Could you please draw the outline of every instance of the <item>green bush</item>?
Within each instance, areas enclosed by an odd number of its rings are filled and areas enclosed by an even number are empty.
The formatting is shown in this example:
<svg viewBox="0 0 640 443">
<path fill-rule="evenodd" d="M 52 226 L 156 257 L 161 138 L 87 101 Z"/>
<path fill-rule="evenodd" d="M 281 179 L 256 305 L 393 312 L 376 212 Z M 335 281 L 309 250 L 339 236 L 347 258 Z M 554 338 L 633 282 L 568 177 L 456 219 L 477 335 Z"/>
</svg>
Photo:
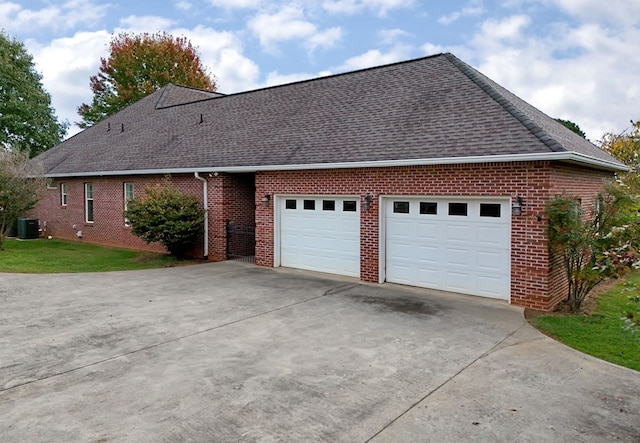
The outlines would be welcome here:
<svg viewBox="0 0 640 443">
<path fill-rule="evenodd" d="M 562 260 L 568 283 L 567 303 L 572 311 L 577 311 L 586 297 L 596 285 L 606 278 L 620 275 L 632 268 L 639 269 L 640 263 L 637 205 L 632 197 L 625 193 L 624 189 L 614 184 L 608 184 L 606 193 L 599 195 L 595 213 L 589 218 L 583 212 L 580 200 L 574 197 L 557 196 L 547 204 L 546 211 L 549 222 L 549 245 L 551 252 Z"/>
<path fill-rule="evenodd" d="M 147 188 L 142 196 L 129 201 L 124 215 L 131 227 L 133 233 L 148 243 L 156 242 L 165 246 L 172 256 L 183 257 L 190 251 L 203 229 L 204 213 L 197 198 L 183 193 L 164 182 L 163 184 Z"/>
</svg>

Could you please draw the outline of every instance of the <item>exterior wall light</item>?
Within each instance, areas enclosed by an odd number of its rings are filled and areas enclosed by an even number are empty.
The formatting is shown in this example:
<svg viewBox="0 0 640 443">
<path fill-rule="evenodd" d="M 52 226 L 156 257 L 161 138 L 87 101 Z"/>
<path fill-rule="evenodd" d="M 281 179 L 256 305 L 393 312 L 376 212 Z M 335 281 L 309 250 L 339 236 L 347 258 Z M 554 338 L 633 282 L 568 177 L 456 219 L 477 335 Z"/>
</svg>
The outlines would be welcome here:
<svg viewBox="0 0 640 443">
<path fill-rule="evenodd" d="M 521 196 L 517 196 L 515 200 L 512 204 L 512 215 L 517 216 L 518 216 L 522 215 L 523 209 L 523 200 Z"/>
<path fill-rule="evenodd" d="M 370 194 L 368 192 L 364 197 L 362 205 L 362 209 L 365 211 L 367 211 L 370 209 L 372 201 L 372 198 Z"/>
<path fill-rule="evenodd" d="M 266 208 L 270 205 L 269 204 L 271 198 L 270 194 L 265 194 L 261 201 L 262 206 Z"/>
</svg>

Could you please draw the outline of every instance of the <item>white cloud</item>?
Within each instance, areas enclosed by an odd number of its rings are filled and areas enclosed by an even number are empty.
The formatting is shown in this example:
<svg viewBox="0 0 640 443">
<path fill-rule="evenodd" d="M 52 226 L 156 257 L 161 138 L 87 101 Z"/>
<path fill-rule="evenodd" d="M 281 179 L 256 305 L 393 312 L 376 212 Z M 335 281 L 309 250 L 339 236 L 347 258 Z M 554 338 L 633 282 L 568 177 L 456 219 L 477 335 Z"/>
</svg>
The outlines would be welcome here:
<svg viewBox="0 0 640 443">
<path fill-rule="evenodd" d="M 308 38 L 305 44 L 311 51 L 315 50 L 317 48 L 328 48 L 332 47 L 343 38 L 343 32 L 341 28 L 337 27 L 333 27 L 323 31 L 318 32 L 314 34 Z"/>
<path fill-rule="evenodd" d="M 320 75 L 317 74 L 307 73 L 303 73 L 281 74 L 276 71 L 271 71 L 267 76 L 264 86 L 273 86 L 291 83 L 304 80 L 316 78 Z"/>
<path fill-rule="evenodd" d="M 262 0 L 209 0 L 209 3 L 213 6 L 219 7 L 227 9 L 246 9 L 257 8 L 263 3 Z"/>
<path fill-rule="evenodd" d="M 342 37 L 342 31 L 340 27 L 335 27 L 324 30 L 318 30 L 317 26 L 306 19 L 304 12 L 301 8 L 292 5 L 288 5 L 274 13 L 270 13 L 264 12 L 257 15 L 248 22 L 248 27 L 253 34 L 258 38 L 262 47 L 269 51 L 275 51 L 277 43 L 293 40 L 300 40 L 302 44 L 312 51 L 318 47 L 322 47 L 326 48 L 335 45 Z"/>
<path fill-rule="evenodd" d="M 8 2 L 0 2 L 0 27 L 12 32 L 30 28 L 35 29 L 48 29 L 56 31 L 73 29 L 80 25 L 94 25 L 104 17 L 109 6 L 96 4 L 89 0 L 70 0 L 57 5 L 53 5 L 38 9 L 28 9 L 19 4 Z"/>
<path fill-rule="evenodd" d="M 204 26 L 198 26 L 193 29 L 172 29 L 170 33 L 182 35 L 188 38 L 197 49 L 203 64 L 210 68 L 212 74 L 217 77 L 218 89 L 221 93 L 232 93 L 257 88 L 259 84 L 259 67 L 255 62 L 243 55 L 243 47 L 241 42 L 232 32 L 220 32 Z"/>
<path fill-rule="evenodd" d="M 520 15 L 500 21 L 486 21 L 468 46 L 469 61 L 477 66 L 486 75 L 551 116 L 567 119 L 575 122 L 585 131 L 590 139 L 597 140 L 607 131 L 618 132 L 626 127 L 630 119 L 639 119 L 640 115 L 627 115 L 630 109 L 638 109 L 637 104 L 640 100 L 640 89 L 637 84 L 637 74 L 640 70 L 640 60 L 637 56 L 636 42 L 640 41 L 640 29 L 634 26 L 611 29 L 593 24 L 557 27 L 546 36 L 537 36 L 525 26 L 529 21 Z"/>
<path fill-rule="evenodd" d="M 323 0 L 322 7 L 328 12 L 336 14 L 352 14 L 364 11 L 365 10 L 369 10 L 381 16 L 385 16 L 390 10 L 414 6 L 414 0 Z"/>
<path fill-rule="evenodd" d="M 378 32 L 378 35 L 382 44 L 395 44 L 403 39 L 403 38 L 411 36 L 412 34 L 404 30 L 400 29 L 385 29 Z"/>
<path fill-rule="evenodd" d="M 529 17 L 524 15 L 517 15 L 498 20 L 494 19 L 489 19 L 482 23 L 481 30 L 481 34 L 475 38 L 488 39 L 492 44 L 504 40 L 519 40 L 522 36 L 522 31 L 529 25 L 531 21 Z"/>
<path fill-rule="evenodd" d="M 638 25 L 640 22 L 640 3 L 636 0 L 617 0 L 614 2 L 610 2 L 599 0 L 552 0 L 558 6 L 570 14 L 588 22 L 603 23 L 607 23 L 614 26 L 623 26 Z"/>
<path fill-rule="evenodd" d="M 97 73 L 100 65 L 100 58 L 108 55 L 107 45 L 112 35 L 105 30 L 93 32 L 79 32 L 70 37 L 55 39 L 51 41 L 46 45 L 39 45 L 33 41 L 24 42 L 28 50 L 32 53 L 36 67 L 43 75 L 43 84 L 45 88 L 52 96 L 52 104 L 56 110 L 58 118 L 74 123 L 81 120 L 76 111 L 77 107 L 83 103 L 90 103 L 92 99 L 92 93 L 89 86 L 89 77 Z M 80 131 L 77 127 L 71 126 L 69 136 Z"/>
<path fill-rule="evenodd" d="M 188 1 L 178 1 L 175 5 L 176 8 L 183 11 L 188 11 L 192 9 L 193 8 L 193 4 Z"/>
<path fill-rule="evenodd" d="M 467 16 L 472 16 L 482 14 L 484 11 L 483 3 L 482 0 L 472 0 L 460 10 L 452 13 L 448 15 L 442 16 L 438 19 L 439 24 L 448 25 L 456 21 L 462 17 Z"/>
<path fill-rule="evenodd" d="M 388 52 L 384 53 L 377 49 L 373 49 L 354 57 L 350 58 L 344 62 L 339 70 L 348 71 L 360 69 L 387 64 L 407 59 L 409 50 L 407 47 L 400 46 L 394 48 Z"/>
<path fill-rule="evenodd" d="M 248 26 L 251 31 L 258 37 L 262 46 L 266 48 L 272 48 L 274 43 L 294 39 L 307 38 L 313 35 L 318 28 L 310 22 L 305 20 L 303 10 L 293 6 L 288 6 L 273 14 L 265 13 L 260 13 L 249 21 Z"/>
</svg>

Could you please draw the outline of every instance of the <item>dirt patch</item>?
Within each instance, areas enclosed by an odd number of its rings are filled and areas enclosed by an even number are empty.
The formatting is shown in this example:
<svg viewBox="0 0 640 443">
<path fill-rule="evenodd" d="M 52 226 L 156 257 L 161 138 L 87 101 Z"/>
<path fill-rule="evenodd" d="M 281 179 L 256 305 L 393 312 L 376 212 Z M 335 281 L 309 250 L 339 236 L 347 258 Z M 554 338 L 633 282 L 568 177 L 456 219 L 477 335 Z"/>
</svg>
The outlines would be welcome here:
<svg viewBox="0 0 640 443">
<path fill-rule="evenodd" d="M 567 315 L 582 315 L 586 316 L 591 315 L 595 312 L 597 297 L 602 293 L 606 292 L 621 281 L 620 279 L 612 278 L 602 282 L 593 289 L 583 302 L 580 309 L 577 313 L 572 313 L 567 302 L 563 301 L 558 304 L 553 311 L 547 312 L 529 309 L 527 307 L 524 312 L 525 317 L 528 321 L 539 316 L 544 315 L 566 316 Z"/>
</svg>

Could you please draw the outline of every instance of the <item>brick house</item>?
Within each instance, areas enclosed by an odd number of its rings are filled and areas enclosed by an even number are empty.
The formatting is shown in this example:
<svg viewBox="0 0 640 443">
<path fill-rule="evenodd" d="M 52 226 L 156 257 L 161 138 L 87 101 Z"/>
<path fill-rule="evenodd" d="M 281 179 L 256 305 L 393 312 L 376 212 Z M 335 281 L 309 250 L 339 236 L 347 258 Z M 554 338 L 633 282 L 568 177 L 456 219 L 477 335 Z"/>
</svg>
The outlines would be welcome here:
<svg viewBox="0 0 640 443">
<path fill-rule="evenodd" d="M 556 194 L 577 195 L 588 212 L 605 181 L 624 168 L 618 161 L 448 53 L 429 57 L 243 93 L 225 95 L 169 85 L 40 155 L 50 182 L 45 196 L 34 212 L 50 236 L 73 239 L 81 230 L 83 241 L 142 249 L 163 250 L 156 245 L 147 245 L 131 234 L 122 213 L 127 200 L 167 176 L 181 189 L 198 197 L 207 209 L 206 229 L 197 253 L 212 260 L 224 260 L 230 255 L 253 255 L 258 266 L 283 266 L 353 276 L 367 282 L 390 282 L 501 299 L 534 309 L 549 310 L 564 296 L 566 281 L 548 251 L 544 206 Z M 237 227 L 250 237 L 248 245 L 238 241 Z"/>
</svg>

